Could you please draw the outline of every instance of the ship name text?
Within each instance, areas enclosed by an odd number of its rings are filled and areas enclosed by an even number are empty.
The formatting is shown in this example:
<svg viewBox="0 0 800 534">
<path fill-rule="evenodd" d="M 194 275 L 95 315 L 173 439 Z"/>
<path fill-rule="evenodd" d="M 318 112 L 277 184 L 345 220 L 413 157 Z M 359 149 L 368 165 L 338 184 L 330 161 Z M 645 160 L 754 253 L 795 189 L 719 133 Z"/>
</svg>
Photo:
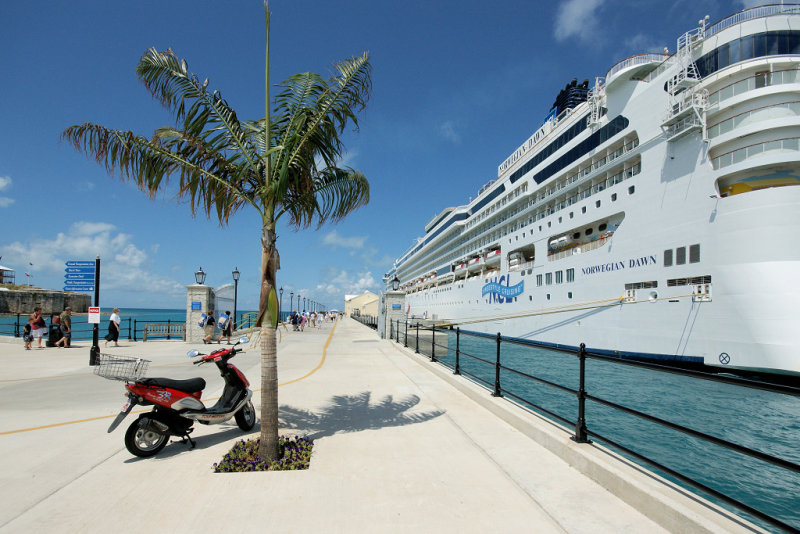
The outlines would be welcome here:
<svg viewBox="0 0 800 534">
<path fill-rule="evenodd" d="M 632 269 L 649 265 L 655 265 L 657 262 L 655 255 L 650 255 L 637 258 L 631 258 L 627 261 L 618 261 L 581 268 L 584 275 L 589 275 L 606 272 L 628 269 Z"/>
</svg>

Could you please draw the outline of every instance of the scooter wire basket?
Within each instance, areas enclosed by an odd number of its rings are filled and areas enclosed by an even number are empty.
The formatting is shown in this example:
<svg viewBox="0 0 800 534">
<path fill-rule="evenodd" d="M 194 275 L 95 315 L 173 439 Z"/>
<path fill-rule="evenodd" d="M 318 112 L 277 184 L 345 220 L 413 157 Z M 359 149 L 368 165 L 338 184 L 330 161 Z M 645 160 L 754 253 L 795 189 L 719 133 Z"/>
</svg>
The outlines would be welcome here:
<svg viewBox="0 0 800 534">
<path fill-rule="evenodd" d="M 94 374 L 111 380 L 130 381 L 135 381 L 141 379 L 144 375 L 151 360 L 139 358 L 125 357 L 101 353 L 94 368 Z"/>
</svg>

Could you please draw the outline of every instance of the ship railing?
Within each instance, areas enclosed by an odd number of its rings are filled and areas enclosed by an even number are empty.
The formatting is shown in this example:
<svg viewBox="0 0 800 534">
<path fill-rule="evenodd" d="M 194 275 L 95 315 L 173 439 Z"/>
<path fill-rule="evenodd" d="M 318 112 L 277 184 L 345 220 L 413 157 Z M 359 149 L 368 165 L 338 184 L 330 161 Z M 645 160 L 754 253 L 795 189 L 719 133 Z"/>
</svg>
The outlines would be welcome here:
<svg viewBox="0 0 800 534">
<path fill-rule="evenodd" d="M 516 404 L 552 419 L 577 444 L 590 444 L 596 439 L 635 461 L 648 466 L 711 498 L 783 531 L 798 532 L 798 526 L 755 508 L 769 498 L 748 495 L 751 505 L 726 493 L 730 489 L 717 489 L 689 475 L 696 470 L 691 458 L 721 458 L 728 470 L 740 466 L 742 476 L 749 479 L 754 469 L 768 466 L 775 484 L 791 487 L 800 471 L 800 466 L 792 455 L 793 441 L 771 448 L 785 453 L 770 454 L 676 422 L 681 416 L 649 401 L 645 412 L 626 387 L 610 387 L 602 382 L 610 374 L 644 387 L 654 388 L 645 398 L 674 397 L 677 391 L 697 389 L 709 381 L 716 396 L 725 388 L 733 388 L 731 397 L 739 398 L 746 390 L 756 390 L 776 401 L 786 397 L 800 398 L 800 388 L 727 374 L 715 374 L 708 368 L 700 366 L 700 370 L 684 367 L 662 365 L 595 352 L 581 343 L 577 346 L 546 343 L 467 331 L 453 324 L 443 326 L 398 320 L 389 322 L 387 337 L 392 340 L 490 391 L 493 397 L 504 397 Z M 766 448 L 778 441 L 787 441 L 785 429 L 800 426 L 800 414 L 792 412 L 773 419 L 775 426 L 759 425 L 757 431 Z M 685 461 L 670 455 L 677 439 L 692 444 L 693 455 Z M 791 499 L 785 499 L 783 516 L 795 517 Z M 537 398 L 531 400 L 521 384 L 536 385 Z M 524 365 L 525 371 L 511 366 L 510 360 Z M 646 436 L 658 436 L 675 436 L 648 440 Z M 575 356 L 574 360 L 564 360 L 561 355 Z M 587 413 L 587 403 L 597 408 Z M 589 390 L 587 383 L 598 390 L 599 394 Z M 591 415 L 601 412 L 602 416 L 590 420 Z M 564 370 L 559 375 L 554 372 L 556 368 Z M 667 463 L 680 464 L 672 468 Z"/>
<path fill-rule="evenodd" d="M 622 71 L 631 67 L 652 63 L 661 62 L 668 58 L 670 54 L 654 53 L 644 53 L 629 57 L 618 62 L 610 68 L 605 77 L 606 85 L 608 85 L 615 75 Z"/>
<path fill-rule="evenodd" d="M 525 270 L 529 268 L 533 268 L 534 266 L 535 260 L 530 260 L 532 261 L 523 262 L 515 265 L 509 266 L 509 271 L 518 271 Z"/>
<path fill-rule="evenodd" d="M 782 70 L 776 70 L 771 72 L 759 73 L 752 76 L 723 87 L 708 96 L 708 106 L 717 106 L 722 102 L 732 97 L 737 96 L 750 91 L 776 85 L 796 83 L 800 82 L 800 71 L 796 68 Z"/>
<path fill-rule="evenodd" d="M 705 28 L 704 37 L 708 38 L 731 26 L 746 21 L 764 17 L 786 14 L 796 14 L 800 13 L 800 6 L 793 4 L 788 5 L 771 5 L 745 9 L 730 16 L 712 25 Z"/>
<path fill-rule="evenodd" d="M 593 241 L 583 242 L 574 244 L 570 248 L 559 251 L 548 252 L 548 261 L 556 261 L 573 255 L 587 252 L 601 247 L 611 239 L 612 235 L 606 235 L 608 236 L 601 237 Z"/>
</svg>

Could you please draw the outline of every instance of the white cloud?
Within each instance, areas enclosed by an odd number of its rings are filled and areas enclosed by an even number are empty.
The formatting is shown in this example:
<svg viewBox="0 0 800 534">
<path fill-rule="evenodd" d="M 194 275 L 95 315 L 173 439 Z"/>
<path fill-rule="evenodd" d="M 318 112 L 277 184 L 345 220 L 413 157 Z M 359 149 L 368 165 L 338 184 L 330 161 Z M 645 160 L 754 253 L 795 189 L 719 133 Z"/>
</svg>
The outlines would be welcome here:
<svg viewBox="0 0 800 534">
<path fill-rule="evenodd" d="M 461 142 L 461 138 L 460 134 L 456 132 L 455 125 L 453 121 L 447 120 L 439 126 L 439 131 L 442 136 L 447 140 L 455 144 L 459 144 Z"/>
<path fill-rule="evenodd" d="M 12 179 L 7 176 L 0 176 L 0 191 L 4 191 L 9 188 L 12 184 Z M 7 207 L 13 203 L 14 199 L 7 197 L 0 197 L 0 207 Z"/>
<path fill-rule="evenodd" d="M 333 230 L 322 238 L 322 244 L 330 246 L 334 248 L 341 248 L 360 249 L 363 247 L 367 237 L 346 237 L 339 235 L 337 231 Z"/>
<path fill-rule="evenodd" d="M 598 15 L 597 10 L 606 0 L 567 0 L 559 5 L 554 28 L 554 35 L 557 41 L 563 41 L 571 37 L 577 37 L 584 41 L 592 39 L 596 32 L 598 25 Z"/>
<path fill-rule="evenodd" d="M 0 255 L 12 265 L 32 265 L 27 268 L 36 273 L 40 284 L 46 285 L 48 278 L 50 287 L 59 287 L 63 279 L 64 268 L 66 260 L 90 260 L 101 256 L 101 287 L 105 290 L 131 291 L 141 293 L 158 293 L 174 296 L 185 295 L 185 285 L 149 271 L 151 263 L 146 252 L 135 245 L 130 235 L 119 232 L 114 225 L 102 222 L 83 221 L 72 224 L 66 232 L 60 232 L 53 238 L 38 238 L 25 243 L 16 242 L 0 247 Z"/>
</svg>

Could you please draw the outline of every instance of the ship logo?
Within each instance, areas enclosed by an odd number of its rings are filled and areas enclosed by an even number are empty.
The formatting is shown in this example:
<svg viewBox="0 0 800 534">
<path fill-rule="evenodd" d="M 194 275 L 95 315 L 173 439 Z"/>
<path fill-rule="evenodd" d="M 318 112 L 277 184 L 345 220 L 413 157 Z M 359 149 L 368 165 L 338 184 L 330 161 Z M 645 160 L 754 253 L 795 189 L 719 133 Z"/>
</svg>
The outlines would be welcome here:
<svg viewBox="0 0 800 534">
<path fill-rule="evenodd" d="M 489 282 L 482 287 L 482 297 L 486 297 L 487 304 L 496 303 L 512 303 L 514 298 L 522 294 L 524 290 L 524 280 L 512 286 L 511 283 L 511 275 L 504 275 Z"/>
</svg>

